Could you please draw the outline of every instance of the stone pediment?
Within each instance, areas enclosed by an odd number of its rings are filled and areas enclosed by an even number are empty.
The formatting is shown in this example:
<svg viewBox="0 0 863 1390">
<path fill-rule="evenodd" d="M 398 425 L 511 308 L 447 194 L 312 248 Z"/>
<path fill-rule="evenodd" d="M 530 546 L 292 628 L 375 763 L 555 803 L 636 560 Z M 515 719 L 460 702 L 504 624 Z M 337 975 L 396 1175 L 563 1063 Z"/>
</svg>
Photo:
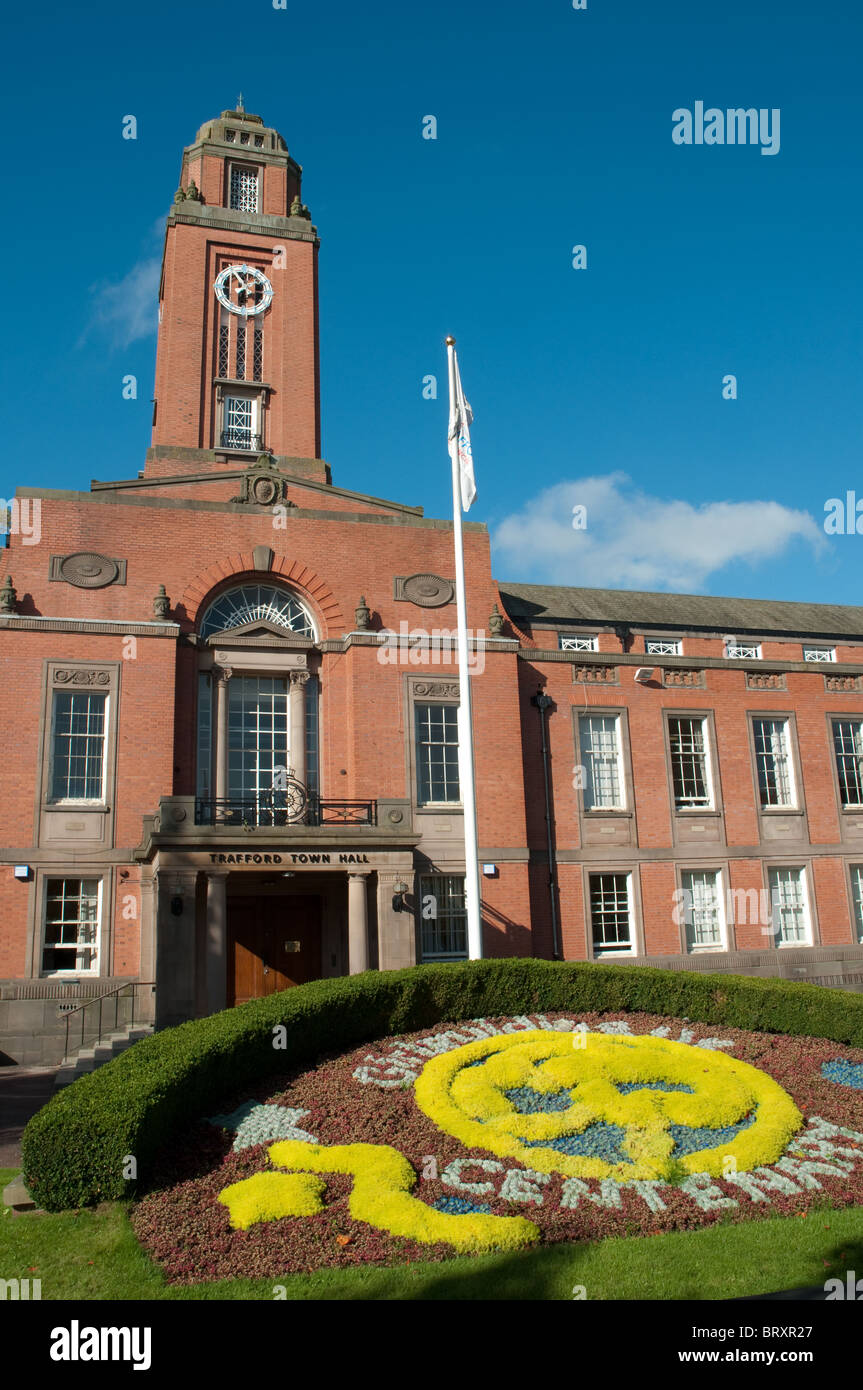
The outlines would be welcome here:
<svg viewBox="0 0 863 1390">
<path fill-rule="evenodd" d="M 269 646 L 276 645 L 291 647 L 301 645 L 305 648 L 313 645 L 311 639 L 299 633 L 295 633 L 281 625 L 266 619 L 256 619 L 250 622 L 233 627 L 211 635 L 205 640 L 210 647 L 243 646 L 252 646 L 264 643 Z"/>
</svg>

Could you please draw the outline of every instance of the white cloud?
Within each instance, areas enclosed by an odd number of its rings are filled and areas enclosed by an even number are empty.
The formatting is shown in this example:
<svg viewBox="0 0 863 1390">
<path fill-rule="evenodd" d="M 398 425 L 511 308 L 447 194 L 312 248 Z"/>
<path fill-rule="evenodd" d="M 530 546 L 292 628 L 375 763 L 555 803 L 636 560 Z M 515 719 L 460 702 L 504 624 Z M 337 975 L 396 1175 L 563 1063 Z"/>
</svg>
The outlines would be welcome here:
<svg viewBox="0 0 863 1390">
<path fill-rule="evenodd" d="M 82 337 L 82 342 L 96 332 L 109 337 L 112 347 L 122 349 L 137 341 L 156 333 L 158 325 L 158 295 L 161 267 L 161 254 L 144 257 L 136 262 L 125 276 L 117 282 L 91 286 L 91 317 Z M 162 217 L 151 228 L 152 241 L 160 241 L 164 235 L 166 218 Z"/>
<path fill-rule="evenodd" d="M 556 583 L 577 586 L 698 592 L 712 574 L 735 562 L 757 565 L 780 555 L 797 540 L 817 550 L 824 548 L 824 535 L 811 515 L 773 501 L 711 502 L 700 504 L 652 496 L 635 486 L 624 472 L 558 483 L 526 502 L 520 511 L 505 518 L 493 532 L 494 568 L 498 575 L 511 581 Z M 586 530 L 572 529 L 573 507 L 580 504 L 587 508 Z"/>
</svg>

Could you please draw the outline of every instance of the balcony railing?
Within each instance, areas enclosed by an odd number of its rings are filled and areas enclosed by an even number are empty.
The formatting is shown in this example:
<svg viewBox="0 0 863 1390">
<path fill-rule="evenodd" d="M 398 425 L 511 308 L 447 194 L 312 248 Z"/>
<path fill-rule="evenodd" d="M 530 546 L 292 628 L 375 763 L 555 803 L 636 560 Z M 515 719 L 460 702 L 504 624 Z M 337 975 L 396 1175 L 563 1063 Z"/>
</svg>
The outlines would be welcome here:
<svg viewBox="0 0 863 1390">
<path fill-rule="evenodd" d="M 292 807 L 287 797 L 277 791 L 261 792 L 257 798 L 197 798 L 195 804 L 195 824 L 207 826 L 235 826 L 243 828 L 273 828 L 293 826 L 377 826 L 377 802 L 373 800 L 340 801 L 323 799 L 312 793 L 301 808 Z"/>
</svg>

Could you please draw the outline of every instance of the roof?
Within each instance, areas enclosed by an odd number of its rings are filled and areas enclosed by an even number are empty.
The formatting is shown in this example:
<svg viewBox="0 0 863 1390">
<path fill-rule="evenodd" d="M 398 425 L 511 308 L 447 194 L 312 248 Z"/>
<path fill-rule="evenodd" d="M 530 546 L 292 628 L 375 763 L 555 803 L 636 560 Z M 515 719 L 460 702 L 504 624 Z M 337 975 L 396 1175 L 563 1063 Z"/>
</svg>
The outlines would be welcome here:
<svg viewBox="0 0 863 1390">
<path fill-rule="evenodd" d="M 574 624 L 599 626 L 625 624 L 638 628 L 715 631 L 734 636 L 770 632 L 828 637 L 863 637 L 863 607 L 696 595 L 507 583 L 501 581 L 498 588 L 510 617 L 520 625 Z"/>
</svg>

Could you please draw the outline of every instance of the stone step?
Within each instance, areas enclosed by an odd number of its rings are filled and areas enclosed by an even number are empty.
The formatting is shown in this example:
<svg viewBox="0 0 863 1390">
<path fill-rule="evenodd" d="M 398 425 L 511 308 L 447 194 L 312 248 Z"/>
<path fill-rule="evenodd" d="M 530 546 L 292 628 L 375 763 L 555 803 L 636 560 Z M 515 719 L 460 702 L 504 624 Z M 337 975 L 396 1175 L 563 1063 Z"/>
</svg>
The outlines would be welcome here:
<svg viewBox="0 0 863 1390">
<path fill-rule="evenodd" d="M 93 1046 L 81 1049 L 76 1057 L 65 1062 L 58 1070 L 55 1082 L 55 1088 L 60 1089 L 70 1084 L 81 1076 L 92 1072 L 153 1032 L 152 1025 L 138 1024 L 109 1035 Z"/>
</svg>

